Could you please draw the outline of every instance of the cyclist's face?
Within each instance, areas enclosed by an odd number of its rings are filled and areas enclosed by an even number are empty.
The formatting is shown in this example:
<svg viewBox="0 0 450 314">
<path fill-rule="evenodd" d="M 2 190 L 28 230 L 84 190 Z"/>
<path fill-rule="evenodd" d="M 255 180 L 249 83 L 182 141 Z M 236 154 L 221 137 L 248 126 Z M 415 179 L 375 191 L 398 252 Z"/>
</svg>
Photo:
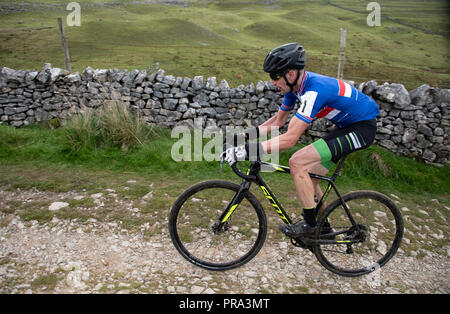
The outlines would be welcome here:
<svg viewBox="0 0 450 314">
<path fill-rule="evenodd" d="M 285 74 L 284 77 L 282 75 L 280 78 L 276 79 L 271 78 L 271 84 L 279 89 L 281 93 L 285 94 L 286 93 L 290 92 L 290 88 L 287 83 L 286 80 L 286 79 L 292 82 L 296 79 L 297 72 L 295 70 L 291 70 Z"/>
<path fill-rule="evenodd" d="M 277 88 L 282 94 L 286 93 L 290 91 L 290 89 L 286 83 L 285 79 L 284 77 L 280 77 L 280 78 L 276 80 L 272 79 L 271 80 L 271 84 Z"/>
</svg>

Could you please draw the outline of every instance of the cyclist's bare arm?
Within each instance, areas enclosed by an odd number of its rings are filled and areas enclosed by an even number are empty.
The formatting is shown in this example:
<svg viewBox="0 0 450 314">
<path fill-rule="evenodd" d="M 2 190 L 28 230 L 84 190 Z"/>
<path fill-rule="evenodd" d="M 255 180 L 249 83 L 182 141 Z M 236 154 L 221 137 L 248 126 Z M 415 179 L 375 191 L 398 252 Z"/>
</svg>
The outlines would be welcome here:
<svg viewBox="0 0 450 314">
<path fill-rule="evenodd" d="M 259 126 L 259 135 L 262 136 L 267 134 L 270 133 L 271 129 L 274 128 L 280 128 L 284 126 L 291 112 L 289 111 L 284 111 L 280 109 L 279 109 L 277 113 L 269 119 Z"/>
<path fill-rule="evenodd" d="M 269 140 L 261 143 L 265 152 L 268 153 L 284 150 L 294 146 L 297 142 L 300 137 L 305 131 L 309 124 L 306 123 L 299 119 L 294 117 L 289 123 L 287 132 Z"/>
</svg>

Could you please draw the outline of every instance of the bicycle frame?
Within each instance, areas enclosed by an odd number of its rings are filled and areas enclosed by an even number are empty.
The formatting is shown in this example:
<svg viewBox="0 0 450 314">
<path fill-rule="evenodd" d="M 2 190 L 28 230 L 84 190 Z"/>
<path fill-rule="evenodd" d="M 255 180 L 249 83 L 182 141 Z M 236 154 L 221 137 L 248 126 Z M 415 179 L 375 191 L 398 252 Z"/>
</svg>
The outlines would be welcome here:
<svg viewBox="0 0 450 314">
<path fill-rule="evenodd" d="M 243 179 L 240 185 L 224 180 L 210 180 L 198 183 L 185 190 L 177 199 L 171 209 L 169 217 L 169 231 L 173 244 L 182 256 L 195 265 L 211 270 L 226 270 L 241 266 L 251 260 L 261 249 L 268 235 L 268 225 L 273 223 L 266 214 L 257 197 L 250 189 L 252 183 L 258 184 L 283 223 L 292 224 L 292 220 L 262 177 L 262 172 L 267 168 L 276 172 L 295 175 L 289 168 L 267 162 L 255 161 L 244 171 L 234 163 L 229 164 L 234 173 Z M 315 182 L 323 182 L 326 187 L 316 207 L 318 210 L 317 225 L 311 233 L 287 236 L 295 247 L 310 250 L 324 267 L 337 274 L 352 277 L 370 273 L 383 265 L 392 258 L 399 247 L 403 233 L 403 221 L 400 212 L 394 202 L 379 192 L 359 190 L 341 195 L 334 182 L 339 175 L 345 158 L 338 162 L 335 172 L 329 177 L 313 174 L 309 174 Z M 340 258 L 335 258 L 336 254 L 352 254 L 356 256 L 346 263 Z M 325 206 L 331 190 L 335 191 L 337 198 Z M 272 243 L 279 241 L 277 234 L 269 235 L 269 239 Z M 383 211 L 383 218 L 378 219 L 381 215 L 376 214 L 376 209 Z M 377 225 L 376 230 L 370 229 L 372 223 Z M 236 240 L 242 240 L 243 245 L 236 245 Z M 380 250 L 380 240 L 385 244 Z M 358 223 L 352 218 L 352 211 Z"/>
<path fill-rule="evenodd" d="M 269 201 L 283 222 L 287 224 L 292 224 L 293 222 L 291 218 L 263 179 L 260 174 L 261 167 L 267 167 L 273 171 L 286 174 L 290 174 L 290 168 L 288 167 L 261 161 L 253 161 L 247 174 L 254 177 L 254 181 L 244 178 L 239 191 L 235 195 L 232 200 L 228 205 L 226 209 L 219 218 L 219 224 L 225 224 L 229 218 L 239 205 L 244 198 L 244 194 L 250 187 L 252 181 L 256 183 L 262 190 L 265 196 Z M 310 177 L 316 179 L 328 182 L 328 185 L 323 195 L 316 206 L 316 214 L 324 204 L 331 190 L 334 190 L 350 220 L 351 224 L 356 226 L 356 222 L 353 218 L 346 204 L 338 190 L 335 184 L 335 180 L 340 174 L 341 169 L 346 156 L 344 156 L 340 160 L 334 173 L 329 177 L 310 173 Z M 335 243 L 337 241 L 324 241 L 326 242 Z M 349 244 L 352 241 L 348 241 Z"/>
</svg>

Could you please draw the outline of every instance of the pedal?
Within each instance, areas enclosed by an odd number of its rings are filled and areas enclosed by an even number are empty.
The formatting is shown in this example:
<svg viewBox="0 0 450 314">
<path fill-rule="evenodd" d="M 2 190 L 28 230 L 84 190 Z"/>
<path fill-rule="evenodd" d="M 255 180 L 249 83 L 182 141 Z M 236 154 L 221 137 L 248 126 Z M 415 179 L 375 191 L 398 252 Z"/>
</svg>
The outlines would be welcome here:
<svg viewBox="0 0 450 314">
<path fill-rule="evenodd" d="M 291 242 L 294 246 L 299 247 L 303 249 L 309 249 L 312 253 L 313 251 L 312 247 L 307 245 L 303 242 L 302 238 L 290 238 Z"/>
<path fill-rule="evenodd" d="M 297 247 L 306 248 L 307 248 L 306 244 L 303 242 L 301 238 L 290 238 L 291 243 L 295 246 Z"/>
</svg>

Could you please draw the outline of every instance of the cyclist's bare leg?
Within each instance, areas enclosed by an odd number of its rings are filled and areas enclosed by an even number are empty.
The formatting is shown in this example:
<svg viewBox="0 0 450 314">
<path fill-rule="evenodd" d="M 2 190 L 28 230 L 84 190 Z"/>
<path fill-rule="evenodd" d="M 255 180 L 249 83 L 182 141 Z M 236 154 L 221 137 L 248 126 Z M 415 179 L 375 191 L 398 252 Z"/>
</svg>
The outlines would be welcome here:
<svg viewBox="0 0 450 314">
<path fill-rule="evenodd" d="M 319 175 L 324 176 L 328 173 L 328 169 L 327 169 L 323 166 L 320 164 L 312 168 L 311 168 L 309 172 L 312 173 Z M 319 200 L 323 197 L 323 192 L 319 184 L 320 180 L 316 179 L 312 179 L 312 180 L 314 187 L 314 192 L 318 199 Z M 322 206 L 319 211 L 318 216 L 319 217 L 328 204 L 324 203 L 323 202 Z"/>
<path fill-rule="evenodd" d="M 313 182 L 309 175 L 309 172 L 314 172 L 313 169 L 317 172 L 315 173 L 322 175 L 326 173 L 321 165 L 321 158 L 316 148 L 312 144 L 305 147 L 293 154 L 289 161 L 290 171 L 293 178 L 299 200 L 304 208 L 311 208 L 315 206 L 314 199 L 314 193 L 320 191 L 320 197 L 322 193 L 318 182 Z"/>
</svg>

